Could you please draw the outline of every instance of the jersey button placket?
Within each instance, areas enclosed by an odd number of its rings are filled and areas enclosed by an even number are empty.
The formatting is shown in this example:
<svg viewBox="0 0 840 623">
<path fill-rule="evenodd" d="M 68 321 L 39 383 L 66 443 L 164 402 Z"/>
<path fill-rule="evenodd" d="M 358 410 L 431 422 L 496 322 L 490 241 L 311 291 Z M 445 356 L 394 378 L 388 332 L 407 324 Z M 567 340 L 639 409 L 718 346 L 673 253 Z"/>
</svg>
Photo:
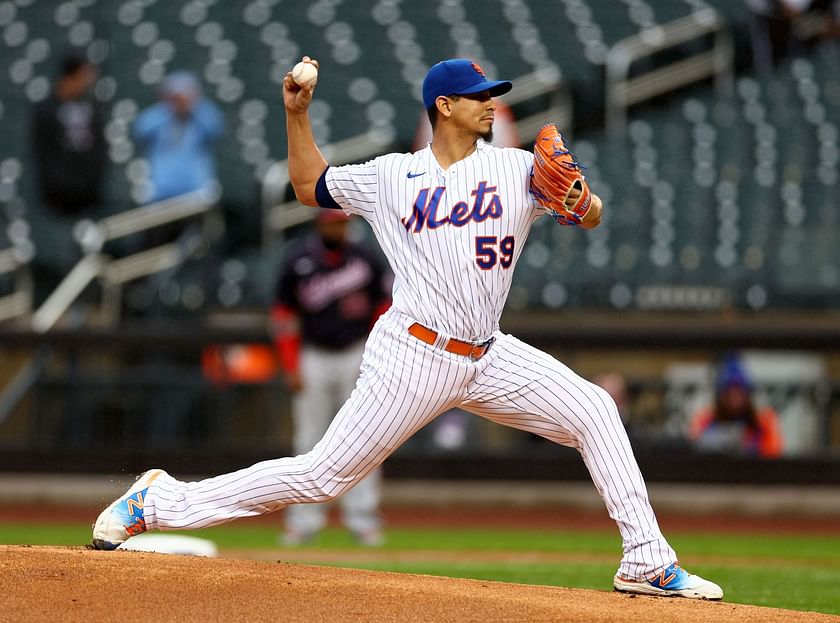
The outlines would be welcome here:
<svg viewBox="0 0 840 623">
<path fill-rule="evenodd" d="M 457 199 L 455 193 L 451 191 L 453 187 L 450 183 L 451 180 L 456 177 L 456 167 L 452 166 L 444 173 L 444 180 L 450 199 L 446 206 L 450 209 Z M 453 237 L 460 243 L 467 244 L 469 235 L 468 226 L 461 227 L 451 227 L 454 231 Z M 468 257 L 463 265 L 468 269 L 472 266 Z"/>
</svg>

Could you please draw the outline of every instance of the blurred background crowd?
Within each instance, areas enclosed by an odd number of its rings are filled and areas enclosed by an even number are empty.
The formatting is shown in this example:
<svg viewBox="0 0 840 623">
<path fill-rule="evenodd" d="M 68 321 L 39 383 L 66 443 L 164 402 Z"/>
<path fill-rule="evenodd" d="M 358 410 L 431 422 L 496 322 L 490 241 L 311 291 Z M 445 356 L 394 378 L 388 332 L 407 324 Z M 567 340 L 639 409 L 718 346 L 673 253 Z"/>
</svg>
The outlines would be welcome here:
<svg viewBox="0 0 840 623">
<path fill-rule="evenodd" d="M 417 149 L 428 138 L 419 90 L 426 68 L 445 57 L 470 57 L 492 78 L 512 79 L 515 90 L 498 101 L 496 145 L 529 147 L 541 123 L 555 122 L 565 133 L 607 209 L 602 227 L 586 232 L 538 221 L 520 260 L 502 326 L 553 352 L 614 394 L 639 452 L 675 451 L 715 457 L 832 458 L 840 445 L 840 198 L 840 3 L 826 0 L 318 0 L 311 2 L 188 0 L 0 0 L 0 449 L 11 468 L 106 469 L 114 455 L 142 460 L 156 453 L 195 471 L 241 460 L 290 452 L 293 444 L 293 403 L 302 388 L 294 357 L 282 352 L 290 298 L 277 283 L 291 261 L 312 246 L 316 212 L 294 202 L 286 175 L 281 84 L 284 75 L 304 53 L 321 61 L 321 76 L 311 114 L 316 139 L 332 164 L 364 160 L 388 151 Z M 492 427 L 456 411 L 447 414 L 400 451 L 405 456 L 535 457 L 544 448 L 541 440 Z M 346 223 L 346 242 L 379 253 L 364 223 Z"/>
</svg>

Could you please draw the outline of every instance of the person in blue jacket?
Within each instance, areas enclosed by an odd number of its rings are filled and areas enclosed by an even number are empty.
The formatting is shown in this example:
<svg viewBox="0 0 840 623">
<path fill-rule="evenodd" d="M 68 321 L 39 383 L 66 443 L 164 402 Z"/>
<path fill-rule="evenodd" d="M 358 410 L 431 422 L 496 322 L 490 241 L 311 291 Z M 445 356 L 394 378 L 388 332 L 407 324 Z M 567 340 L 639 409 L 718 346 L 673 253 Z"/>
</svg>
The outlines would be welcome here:
<svg viewBox="0 0 840 623">
<path fill-rule="evenodd" d="M 214 145 L 224 132 L 224 118 L 218 107 L 202 95 L 200 83 L 193 73 L 180 71 L 169 75 L 162 84 L 160 101 L 142 111 L 136 120 L 133 128 L 134 138 L 149 163 L 151 188 L 148 200 L 154 202 L 213 186 L 217 180 Z"/>
</svg>

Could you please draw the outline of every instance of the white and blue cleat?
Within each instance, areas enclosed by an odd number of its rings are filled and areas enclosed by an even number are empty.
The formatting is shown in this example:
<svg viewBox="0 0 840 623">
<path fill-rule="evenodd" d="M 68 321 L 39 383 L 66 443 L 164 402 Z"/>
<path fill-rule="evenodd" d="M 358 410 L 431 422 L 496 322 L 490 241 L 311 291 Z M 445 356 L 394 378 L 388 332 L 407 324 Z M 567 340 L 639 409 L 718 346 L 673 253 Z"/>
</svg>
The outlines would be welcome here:
<svg viewBox="0 0 840 623">
<path fill-rule="evenodd" d="M 165 472 L 160 469 L 153 469 L 145 472 L 137 480 L 123 495 L 101 512 L 93 526 L 93 533 L 92 544 L 94 549 L 105 550 L 114 550 L 131 537 L 147 531 L 144 515 L 144 501 L 149 486 L 156 478 Z"/>
<path fill-rule="evenodd" d="M 724 597 L 721 587 L 696 575 L 692 575 L 680 567 L 677 563 L 673 563 L 651 580 L 631 580 L 615 576 L 614 581 L 614 587 L 616 591 L 636 594 L 657 596 L 680 597 L 692 599 L 720 600 Z"/>
</svg>

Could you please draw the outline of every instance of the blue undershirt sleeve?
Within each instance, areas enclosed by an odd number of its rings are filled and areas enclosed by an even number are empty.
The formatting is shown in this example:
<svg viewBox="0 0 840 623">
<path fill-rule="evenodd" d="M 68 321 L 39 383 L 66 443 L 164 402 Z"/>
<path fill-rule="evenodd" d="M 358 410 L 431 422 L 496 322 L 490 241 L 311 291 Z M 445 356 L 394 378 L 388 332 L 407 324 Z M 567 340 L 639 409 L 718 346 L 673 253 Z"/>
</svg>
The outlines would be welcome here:
<svg viewBox="0 0 840 623">
<path fill-rule="evenodd" d="M 327 187 L 326 180 L 326 174 L 329 169 L 328 165 L 321 175 L 317 182 L 315 192 L 317 202 L 320 207 L 332 209 L 341 209 L 338 203 L 332 197 Z"/>
</svg>

